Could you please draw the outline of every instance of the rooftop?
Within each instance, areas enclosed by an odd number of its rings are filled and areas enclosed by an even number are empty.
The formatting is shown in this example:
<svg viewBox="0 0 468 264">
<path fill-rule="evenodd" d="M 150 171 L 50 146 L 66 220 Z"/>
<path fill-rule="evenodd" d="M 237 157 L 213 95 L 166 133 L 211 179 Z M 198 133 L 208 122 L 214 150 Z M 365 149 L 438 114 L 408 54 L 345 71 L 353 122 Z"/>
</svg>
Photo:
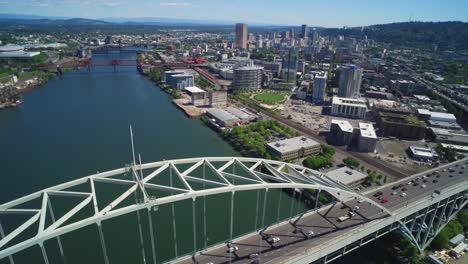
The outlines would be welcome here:
<svg viewBox="0 0 468 264">
<path fill-rule="evenodd" d="M 334 104 L 338 104 L 354 106 L 363 107 L 367 107 L 366 104 L 366 100 L 362 99 L 345 98 L 341 97 L 334 96 L 332 100 L 333 105 Z"/>
<path fill-rule="evenodd" d="M 351 124 L 347 121 L 343 120 L 336 120 L 334 119 L 330 122 L 333 124 L 337 124 L 340 128 L 342 131 L 347 132 L 353 132 L 353 128 Z"/>
<path fill-rule="evenodd" d="M 336 181 L 340 182 L 344 184 L 350 184 L 364 179 L 368 176 L 356 170 L 354 170 L 348 167 L 343 167 L 328 172 L 327 171 L 326 176 Z"/>
<path fill-rule="evenodd" d="M 219 120 L 224 122 L 231 121 L 240 121 L 239 118 L 238 118 L 230 113 L 222 109 L 218 109 L 214 108 L 207 111 L 208 114 Z"/>
<path fill-rule="evenodd" d="M 414 155 L 418 155 L 416 156 L 431 158 L 437 155 L 433 149 L 431 148 L 426 148 L 414 146 L 409 146 L 410 149 L 413 154 Z"/>
<path fill-rule="evenodd" d="M 186 87 L 185 90 L 188 91 L 188 92 L 193 94 L 194 93 L 204 93 L 206 92 L 202 89 L 198 87 L 194 86 L 188 86 L 190 87 Z"/>
<path fill-rule="evenodd" d="M 313 146 L 319 145 L 319 143 L 309 138 L 302 136 L 298 136 L 300 137 L 296 137 L 268 143 L 268 146 L 272 148 L 281 153 L 287 153 L 292 151 L 296 151 L 302 148 L 312 147 Z"/>
<path fill-rule="evenodd" d="M 372 138 L 376 139 L 377 137 L 375 130 L 372 124 L 370 123 L 359 123 L 359 127 L 361 136 L 363 137 Z"/>
</svg>

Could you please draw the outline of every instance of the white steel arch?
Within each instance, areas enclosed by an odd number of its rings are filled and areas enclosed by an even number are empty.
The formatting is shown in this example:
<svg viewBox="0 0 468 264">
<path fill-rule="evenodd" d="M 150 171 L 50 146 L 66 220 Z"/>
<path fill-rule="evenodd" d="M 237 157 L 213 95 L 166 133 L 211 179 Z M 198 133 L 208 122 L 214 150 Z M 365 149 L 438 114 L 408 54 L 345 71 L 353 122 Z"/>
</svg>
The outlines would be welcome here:
<svg viewBox="0 0 468 264">
<path fill-rule="evenodd" d="M 354 198 L 369 202 L 389 214 L 394 215 L 389 210 L 345 185 L 331 179 L 317 171 L 284 162 L 253 158 L 233 157 L 204 157 L 198 158 L 171 160 L 142 164 L 135 164 L 123 168 L 95 174 L 45 189 L 4 204 L 0 205 L 0 214 L 26 214 L 32 216 L 9 234 L 0 234 L 0 260 L 32 246 L 38 245 L 42 248 L 45 241 L 93 224 L 100 226 L 102 221 L 144 209 L 150 210 L 156 206 L 199 197 L 225 193 L 233 193 L 238 191 L 278 189 L 291 188 L 325 190 L 339 200 L 343 201 Z M 58 219 L 54 219 L 50 225 L 46 226 L 47 212 L 51 210 L 49 196 L 75 197 L 82 198 L 81 202 Z M 95 186 L 96 181 L 110 184 L 127 185 L 128 189 L 110 203 L 105 205 L 98 204 L 97 193 Z M 176 178 L 183 184 L 183 188 L 150 183 L 150 181 L 166 170 L 170 170 L 174 172 Z M 219 179 L 217 181 L 194 177 L 190 174 L 201 166 L 205 166 L 213 171 Z M 8 243 L 35 224 L 39 226 L 36 235 L 24 241 L 12 245 Z M 93 206 L 95 215 L 69 223 L 70 219 L 87 206 Z M 143 200 L 123 207 L 119 207 L 124 200 L 138 192 L 143 196 Z M 154 198 L 148 195 L 148 190 L 157 190 L 177 193 L 159 198 Z M 250 177 L 226 172 L 227 168 L 234 164 L 243 169 Z M 36 209 L 25 209 L 20 206 L 36 199 L 41 199 L 40 207 Z M 215 187 L 209 189 L 195 190 L 190 183 L 199 183 Z M 84 185 L 89 187 L 90 192 L 80 192 L 69 189 Z M 133 179 L 123 179 L 116 177 L 130 172 Z M 190 166 L 182 171 L 177 168 L 178 165 Z M 142 172 L 150 169 L 151 173 L 144 176 Z M 237 184 L 232 180 L 243 181 L 243 184 Z M 212 163 L 222 164 L 217 169 Z M 263 168 L 262 173 L 257 169 Z"/>
</svg>

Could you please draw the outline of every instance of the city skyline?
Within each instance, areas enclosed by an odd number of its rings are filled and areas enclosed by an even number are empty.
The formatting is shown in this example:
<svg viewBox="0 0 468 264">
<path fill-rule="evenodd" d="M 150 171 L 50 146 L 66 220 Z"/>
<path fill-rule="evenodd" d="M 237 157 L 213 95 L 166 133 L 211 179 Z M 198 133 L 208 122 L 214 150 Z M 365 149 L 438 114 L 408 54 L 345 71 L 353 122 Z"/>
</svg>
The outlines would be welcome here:
<svg viewBox="0 0 468 264">
<path fill-rule="evenodd" d="M 95 19 L 126 18 L 130 19 L 141 18 L 166 18 L 213 21 L 218 22 L 238 22 L 280 25 L 296 25 L 307 24 L 313 26 L 333 27 L 352 26 L 362 26 L 395 22 L 412 21 L 468 21 L 468 15 L 463 11 L 468 9 L 468 2 L 457 0 L 446 1 L 432 0 L 429 5 L 427 1 L 417 0 L 409 2 L 399 0 L 390 2 L 364 0 L 357 3 L 339 0 L 332 6 L 322 2 L 301 0 L 292 5 L 283 2 L 275 1 L 267 2 L 263 1 L 249 2 L 247 6 L 244 1 L 232 1 L 222 0 L 218 1 L 206 0 L 201 1 L 183 0 L 178 1 L 164 0 L 151 1 L 141 0 L 103 0 L 89 1 L 67 0 L 29 0 L 20 2 L 11 0 L 0 0 L 0 7 L 3 13 L 50 16 L 65 17 L 78 17 Z M 229 12 L 219 12 L 215 10 L 229 10 Z"/>
</svg>

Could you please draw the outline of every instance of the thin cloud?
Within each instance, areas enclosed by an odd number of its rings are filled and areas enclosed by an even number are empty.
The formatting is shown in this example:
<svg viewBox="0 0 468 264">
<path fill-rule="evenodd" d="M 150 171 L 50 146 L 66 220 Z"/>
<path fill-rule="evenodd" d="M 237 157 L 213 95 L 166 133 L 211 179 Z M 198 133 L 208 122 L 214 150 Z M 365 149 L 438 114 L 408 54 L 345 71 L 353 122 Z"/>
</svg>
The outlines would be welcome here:
<svg viewBox="0 0 468 264">
<path fill-rule="evenodd" d="M 160 6 L 171 7 L 183 7 L 190 6 L 191 4 L 187 2 L 162 2 L 161 1 Z"/>
</svg>

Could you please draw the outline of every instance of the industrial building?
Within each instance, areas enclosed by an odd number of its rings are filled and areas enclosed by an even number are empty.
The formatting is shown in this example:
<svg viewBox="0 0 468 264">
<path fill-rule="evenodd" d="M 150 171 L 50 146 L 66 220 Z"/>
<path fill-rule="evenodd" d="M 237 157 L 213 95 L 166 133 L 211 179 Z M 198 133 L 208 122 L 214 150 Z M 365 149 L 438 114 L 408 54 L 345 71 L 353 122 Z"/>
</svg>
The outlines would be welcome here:
<svg viewBox="0 0 468 264">
<path fill-rule="evenodd" d="M 191 97 L 191 102 L 194 106 L 198 106 L 205 105 L 206 103 L 206 91 L 203 90 L 195 86 L 190 86 L 184 88 Z"/>
<path fill-rule="evenodd" d="M 165 78 L 166 84 L 167 84 L 174 88 L 178 90 L 181 90 L 187 87 L 195 86 L 194 85 L 194 75 L 190 74 L 189 74 L 185 71 L 179 70 L 175 70 L 173 71 L 166 71 L 165 74 Z"/>
<path fill-rule="evenodd" d="M 29 52 L 24 50 L 24 47 L 22 46 L 12 44 L 8 44 L 6 45 L 0 46 L 0 58 L 30 58 L 36 56 L 40 54 L 40 52 L 36 51 L 31 51 Z"/>
<path fill-rule="evenodd" d="M 245 124 L 250 123 L 250 122 L 255 120 L 256 118 L 257 117 L 253 114 L 245 110 L 241 110 L 233 107 L 228 107 L 223 110 L 231 114 L 236 117 L 240 120 L 242 124 Z"/>
<path fill-rule="evenodd" d="M 366 101 L 363 99 L 357 99 L 337 97 L 333 97 L 332 102 L 332 107 L 331 114 L 337 116 L 341 116 L 351 118 L 355 118 L 364 119 L 366 115 L 367 109 Z"/>
<path fill-rule="evenodd" d="M 419 120 L 416 116 L 407 114 L 389 113 L 380 112 L 379 115 L 377 124 L 380 129 L 380 135 L 384 137 L 394 137 L 408 139 L 417 140 L 422 140 L 425 136 L 426 130 L 426 126 L 425 122 Z"/>
<path fill-rule="evenodd" d="M 227 104 L 227 90 L 210 90 L 208 93 L 209 105 L 212 107 L 225 107 Z"/>
<path fill-rule="evenodd" d="M 359 130 L 358 147 L 359 151 L 364 152 L 375 152 L 377 143 L 378 142 L 378 138 L 374 129 L 373 125 L 370 123 L 359 123 Z"/>
<path fill-rule="evenodd" d="M 436 128 L 432 127 L 430 128 L 435 136 L 435 141 L 439 143 L 453 144 L 455 145 L 468 146 L 468 134 L 466 131 L 462 130 L 449 130 L 440 128 Z"/>
<path fill-rule="evenodd" d="M 240 119 L 226 111 L 222 109 L 218 109 L 214 108 L 216 109 L 211 109 L 207 111 L 207 115 L 210 119 L 211 123 L 221 128 L 229 128 L 240 122 Z"/>
<path fill-rule="evenodd" d="M 333 119 L 331 122 L 330 131 L 328 138 L 328 140 L 331 144 L 340 146 L 344 145 L 348 145 L 351 143 L 353 136 L 353 128 L 349 122 L 347 121 L 341 120 L 337 120 Z"/>
<path fill-rule="evenodd" d="M 435 150 L 431 148 L 426 148 L 414 146 L 409 146 L 408 151 L 411 157 L 415 160 L 427 162 L 425 161 L 436 161 L 438 158 L 438 156 Z"/>
<path fill-rule="evenodd" d="M 261 88 L 263 67 L 259 67 L 253 65 L 247 66 L 236 68 L 234 71 L 234 78 L 232 84 L 232 88 L 235 90 L 257 90 Z"/>
<path fill-rule="evenodd" d="M 320 74 L 315 75 L 313 83 L 313 97 L 312 99 L 314 103 L 323 103 L 326 99 L 327 76 L 327 72 L 323 72 Z"/>
<path fill-rule="evenodd" d="M 452 113 L 434 112 L 430 111 L 426 109 L 417 109 L 417 112 L 420 119 L 426 121 L 443 122 L 452 123 L 456 123 L 456 119 L 455 115 L 451 114 Z"/>
<path fill-rule="evenodd" d="M 361 67 L 354 65 L 347 65 L 341 68 L 339 83 L 339 87 L 338 96 L 346 98 L 359 98 L 360 94 L 360 89 L 362 81 L 363 70 Z"/>
<path fill-rule="evenodd" d="M 321 147 L 320 143 L 308 138 L 303 136 L 298 136 L 300 137 L 296 137 L 282 140 L 273 142 L 267 144 L 268 149 L 273 156 L 281 160 L 292 160 L 297 159 L 311 155 L 315 155 L 321 153 Z"/>
<path fill-rule="evenodd" d="M 347 185 L 357 185 L 363 182 L 367 177 L 367 175 L 351 168 L 347 167 L 343 167 L 327 172 L 325 175 L 333 180 L 340 182 Z"/>
</svg>

